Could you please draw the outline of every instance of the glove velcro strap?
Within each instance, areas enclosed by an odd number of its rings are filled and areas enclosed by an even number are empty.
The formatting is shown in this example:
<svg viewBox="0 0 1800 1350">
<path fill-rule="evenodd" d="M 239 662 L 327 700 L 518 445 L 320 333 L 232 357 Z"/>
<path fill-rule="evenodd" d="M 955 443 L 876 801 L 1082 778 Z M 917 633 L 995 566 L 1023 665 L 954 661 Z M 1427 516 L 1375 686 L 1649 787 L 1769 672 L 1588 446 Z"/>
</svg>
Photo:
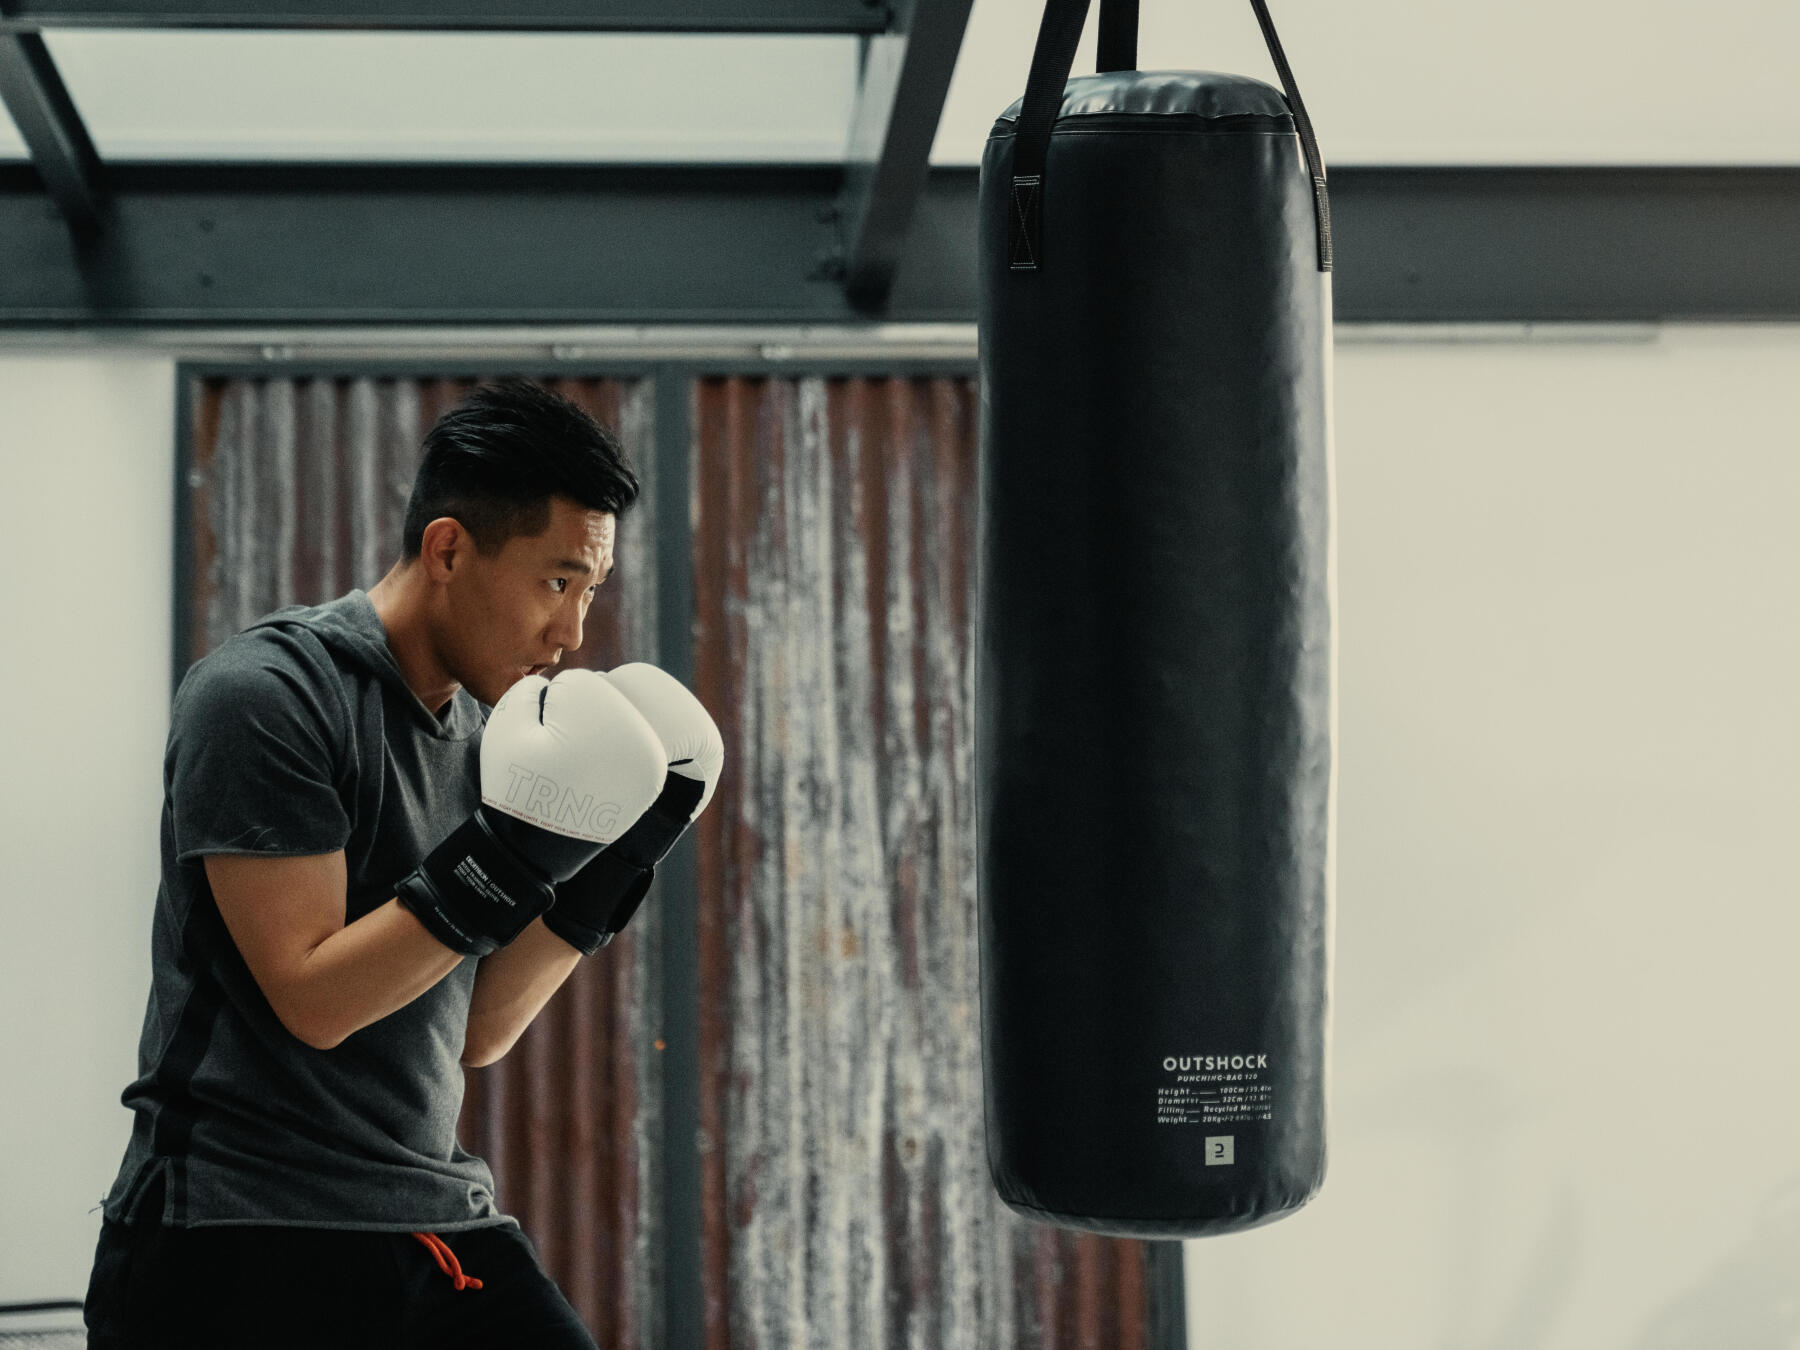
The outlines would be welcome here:
<svg viewBox="0 0 1800 1350">
<path fill-rule="evenodd" d="M 556 886 L 556 905 L 544 916 L 546 927 L 591 957 L 625 926 L 652 881 L 655 869 L 625 861 L 609 849 L 597 855 L 574 876 Z"/>
<path fill-rule="evenodd" d="M 656 873 L 653 867 L 645 870 L 631 888 L 620 900 L 609 922 L 610 932 L 606 935 L 608 941 L 625 927 L 633 916 L 647 893 Z"/>
<path fill-rule="evenodd" d="M 658 797 L 630 828 L 611 845 L 610 851 L 639 867 L 652 867 L 663 859 L 689 826 L 695 809 L 705 789 L 705 783 L 671 771 Z"/>
<path fill-rule="evenodd" d="M 489 829 L 478 811 L 430 853 L 398 886 L 397 897 L 441 943 L 465 955 L 486 956 L 511 942 L 554 901 L 555 893 L 547 878 L 536 872 Z"/>
</svg>

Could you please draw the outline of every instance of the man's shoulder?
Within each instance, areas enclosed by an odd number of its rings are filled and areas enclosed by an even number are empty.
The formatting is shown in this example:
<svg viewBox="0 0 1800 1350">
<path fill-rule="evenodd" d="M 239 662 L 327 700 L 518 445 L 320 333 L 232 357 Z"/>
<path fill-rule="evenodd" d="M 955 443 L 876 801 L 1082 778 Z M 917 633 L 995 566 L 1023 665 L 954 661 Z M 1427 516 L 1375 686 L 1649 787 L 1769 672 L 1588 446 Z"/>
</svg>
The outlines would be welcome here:
<svg viewBox="0 0 1800 1350">
<path fill-rule="evenodd" d="M 348 696 L 344 686 L 351 676 L 320 636 L 304 623 L 263 622 L 234 634 L 193 664 L 184 676 L 175 699 L 177 710 L 200 708 L 224 712 L 236 705 L 263 705 L 283 701 L 312 705 L 319 712 L 334 715 L 347 708 Z"/>
<path fill-rule="evenodd" d="M 269 673 L 287 670 L 310 676 L 326 675 L 335 666 L 326 645 L 302 625 L 256 626 L 234 634 L 194 663 L 183 680 L 226 685 L 265 682 Z"/>
</svg>

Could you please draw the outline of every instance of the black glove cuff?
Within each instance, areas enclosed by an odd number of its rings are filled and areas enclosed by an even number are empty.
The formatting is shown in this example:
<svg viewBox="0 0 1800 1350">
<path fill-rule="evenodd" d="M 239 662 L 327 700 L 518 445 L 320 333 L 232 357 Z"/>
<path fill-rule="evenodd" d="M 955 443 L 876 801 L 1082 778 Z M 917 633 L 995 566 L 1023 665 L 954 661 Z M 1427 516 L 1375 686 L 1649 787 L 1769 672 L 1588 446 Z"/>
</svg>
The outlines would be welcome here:
<svg viewBox="0 0 1800 1350">
<path fill-rule="evenodd" d="M 608 850 L 599 854 L 573 877 L 557 885 L 555 906 L 544 917 L 547 928 L 590 957 L 622 930 L 648 890 L 656 869 L 627 862 Z"/>
<path fill-rule="evenodd" d="M 397 887 L 397 897 L 441 943 L 464 955 L 486 956 L 511 942 L 555 901 L 555 892 L 548 880 L 509 848 L 490 830 L 478 810 L 427 856 Z"/>
<path fill-rule="evenodd" d="M 657 799 L 609 848 L 610 852 L 638 867 L 653 867 L 662 860 L 687 829 L 706 786 L 703 781 L 689 778 L 680 773 L 670 772 Z"/>
</svg>

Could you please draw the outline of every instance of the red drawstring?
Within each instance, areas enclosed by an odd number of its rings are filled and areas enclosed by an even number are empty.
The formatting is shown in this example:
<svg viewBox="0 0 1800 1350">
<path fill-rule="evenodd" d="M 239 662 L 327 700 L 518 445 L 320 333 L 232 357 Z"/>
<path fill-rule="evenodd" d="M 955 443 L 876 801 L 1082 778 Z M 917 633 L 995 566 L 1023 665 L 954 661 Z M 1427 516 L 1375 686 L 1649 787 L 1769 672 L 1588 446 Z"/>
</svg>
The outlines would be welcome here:
<svg viewBox="0 0 1800 1350">
<path fill-rule="evenodd" d="M 455 1254 L 436 1234 L 416 1233 L 411 1234 L 431 1250 L 441 1270 L 452 1277 L 458 1292 L 466 1288 L 477 1289 L 482 1288 L 482 1281 L 463 1272 Z"/>
</svg>

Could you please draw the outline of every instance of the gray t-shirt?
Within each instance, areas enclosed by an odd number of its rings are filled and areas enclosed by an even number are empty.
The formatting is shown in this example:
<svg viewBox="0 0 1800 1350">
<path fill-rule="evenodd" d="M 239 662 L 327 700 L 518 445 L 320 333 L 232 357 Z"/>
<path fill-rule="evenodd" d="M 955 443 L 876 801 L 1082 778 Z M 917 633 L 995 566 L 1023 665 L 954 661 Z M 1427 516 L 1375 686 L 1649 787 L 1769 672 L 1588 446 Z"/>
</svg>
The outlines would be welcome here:
<svg viewBox="0 0 1800 1350">
<path fill-rule="evenodd" d="M 266 1001 L 218 913 L 203 864 L 205 854 L 306 855 L 345 851 L 347 871 L 346 925 L 390 901 L 400 880 L 479 804 L 478 761 L 487 708 L 460 689 L 439 719 L 407 687 L 367 594 L 356 590 L 326 605 L 277 610 L 192 666 L 176 694 L 165 756 L 161 882 L 152 925 L 152 979 L 139 1049 L 139 1076 L 121 1096 L 136 1118 L 120 1171 L 103 1206 L 107 1219 L 136 1224 L 140 1197 L 160 1171 L 167 1182 L 164 1209 L 149 1220 L 176 1227 L 267 1225 L 378 1231 L 457 1231 L 518 1222 L 496 1209 L 491 1169 L 459 1146 L 455 1131 L 465 1088 L 461 1057 L 478 960 L 466 959 L 424 995 L 324 1052 L 289 1033 Z"/>
</svg>

